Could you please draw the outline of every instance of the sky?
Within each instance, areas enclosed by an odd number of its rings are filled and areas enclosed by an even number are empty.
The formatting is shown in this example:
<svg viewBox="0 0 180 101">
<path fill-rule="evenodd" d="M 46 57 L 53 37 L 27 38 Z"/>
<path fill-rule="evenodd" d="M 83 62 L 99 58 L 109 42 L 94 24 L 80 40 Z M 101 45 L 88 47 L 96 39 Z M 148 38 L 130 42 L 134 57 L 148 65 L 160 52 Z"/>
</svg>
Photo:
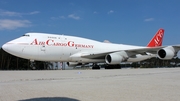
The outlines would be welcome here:
<svg viewBox="0 0 180 101">
<path fill-rule="evenodd" d="M 42 32 L 56 34 L 60 34 L 78 36 L 100 41 L 108 40 L 113 43 L 129 44 L 134 45 L 146 46 L 150 40 L 154 35 L 158 29 L 163 28 L 165 29 L 165 34 L 163 42 L 163 45 L 171 45 L 180 44 L 180 0 L 0 0 L 0 46 L 1 46 L 8 41 L 19 37 L 28 32 Z"/>
</svg>

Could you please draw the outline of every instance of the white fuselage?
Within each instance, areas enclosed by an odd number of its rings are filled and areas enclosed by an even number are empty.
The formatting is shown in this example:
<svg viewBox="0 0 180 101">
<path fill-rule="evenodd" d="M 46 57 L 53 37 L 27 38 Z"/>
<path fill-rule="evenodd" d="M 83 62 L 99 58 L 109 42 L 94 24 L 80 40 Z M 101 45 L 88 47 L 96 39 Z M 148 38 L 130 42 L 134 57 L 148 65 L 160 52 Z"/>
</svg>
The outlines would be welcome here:
<svg viewBox="0 0 180 101">
<path fill-rule="evenodd" d="M 106 43 L 96 41 L 84 38 L 62 35 L 48 34 L 32 33 L 28 33 L 23 36 L 7 43 L 3 45 L 3 49 L 9 53 L 19 57 L 32 60 L 49 61 L 54 61 L 73 62 L 89 63 L 96 62 L 105 62 L 105 59 L 96 59 L 82 58 L 81 56 L 86 55 L 84 54 L 100 53 L 112 51 L 128 50 L 133 49 L 145 48 L 145 47 L 129 45 L 118 44 Z M 131 62 L 144 60 L 151 57 L 152 56 L 147 55 L 143 56 L 144 55 L 140 55 L 139 57 L 132 59 L 134 58 L 130 58 L 126 61 L 131 61 Z"/>
</svg>

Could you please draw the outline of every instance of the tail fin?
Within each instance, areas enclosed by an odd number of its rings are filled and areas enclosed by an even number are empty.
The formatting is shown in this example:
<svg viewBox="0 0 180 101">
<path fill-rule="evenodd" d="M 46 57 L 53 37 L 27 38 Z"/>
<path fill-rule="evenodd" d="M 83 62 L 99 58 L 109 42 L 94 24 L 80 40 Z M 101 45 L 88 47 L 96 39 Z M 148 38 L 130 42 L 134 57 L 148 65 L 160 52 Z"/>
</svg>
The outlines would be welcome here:
<svg viewBox="0 0 180 101">
<path fill-rule="evenodd" d="M 147 47 L 153 47 L 162 46 L 163 39 L 164 35 L 164 29 L 159 29 L 158 31 L 151 40 L 148 44 Z"/>
</svg>

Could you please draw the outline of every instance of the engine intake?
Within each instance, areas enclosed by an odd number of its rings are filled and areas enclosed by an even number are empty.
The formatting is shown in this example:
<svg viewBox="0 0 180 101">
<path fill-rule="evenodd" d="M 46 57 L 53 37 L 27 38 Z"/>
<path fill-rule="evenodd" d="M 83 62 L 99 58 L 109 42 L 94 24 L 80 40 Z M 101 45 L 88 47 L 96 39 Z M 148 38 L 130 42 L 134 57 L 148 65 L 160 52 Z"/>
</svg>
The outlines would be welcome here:
<svg viewBox="0 0 180 101">
<path fill-rule="evenodd" d="M 112 53 L 107 55 L 106 54 L 105 61 L 107 64 L 120 64 L 123 60 L 124 62 L 124 60 L 123 56 L 120 55 L 116 53 Z"/>
<path fill-rule="evenodd" d="M 165 60 L 172 59 L 175 55 L 175 49 L 171 46 L 167 47 L 161 49 L 157 52 L 158 56 L 158 58 Z"/>
</svg>

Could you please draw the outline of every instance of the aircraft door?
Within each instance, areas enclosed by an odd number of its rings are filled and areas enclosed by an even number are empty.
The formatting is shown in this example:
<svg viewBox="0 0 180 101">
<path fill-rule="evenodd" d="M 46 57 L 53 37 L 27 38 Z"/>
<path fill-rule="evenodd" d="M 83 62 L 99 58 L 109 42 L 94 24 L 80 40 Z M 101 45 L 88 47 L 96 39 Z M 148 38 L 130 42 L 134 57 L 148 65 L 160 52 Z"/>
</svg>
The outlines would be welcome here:
<svg viewBox="0 0 180 101">
<path fill-rule="evenodd" d="M 45 52 L 46 50 L 46 46 L 45 45 L 41 45 L 40 47 L 40 51 Z"/>
<path fill-rule="evenodd" d="M 46 57 L 47 53 L 46 55 L 47 51 L 46 53 L 47 49 L 46 50 L 47 46 L 45 42 L 47 41 L 43 41 L 43 37 L 42 39 L 39 39 L 38 44 L 38 48 L 39 46 L 38 51 L 39 58 L 43 59 L 46 58 Z"/>
<path fill-rule="evenodd" d="M 67 43 L 67 38 L 63 35 L 61 35 L 60 38 L 61 44 L 62 42 L 61 51 L 60 60 L 64 61 L 67 60 L 67 53 L 66 55 L 67 51 L 66 53 Z"/>
</svg>

